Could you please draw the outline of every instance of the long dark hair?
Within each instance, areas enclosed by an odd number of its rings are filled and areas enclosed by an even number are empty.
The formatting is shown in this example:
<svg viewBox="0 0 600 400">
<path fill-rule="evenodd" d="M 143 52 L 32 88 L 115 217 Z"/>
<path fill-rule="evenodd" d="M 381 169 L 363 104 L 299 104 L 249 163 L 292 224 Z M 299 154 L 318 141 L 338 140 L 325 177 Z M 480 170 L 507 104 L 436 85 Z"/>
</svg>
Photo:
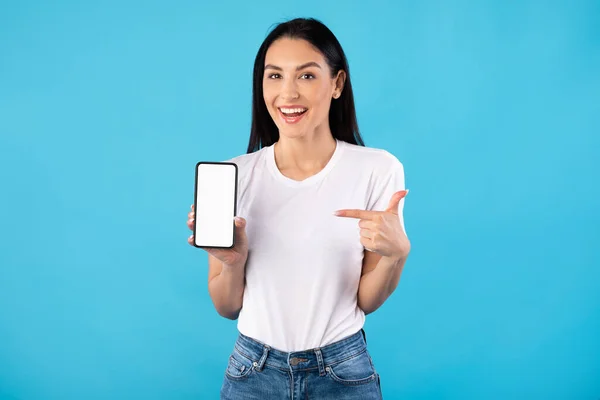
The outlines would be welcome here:
<svg viewBox="0 0 600 400">
<path fill-rule="evenodd" d="M 248 146 L 247 153 L 252 153 L 263 147 L 272 145 L 279 140 L 279 132 L 267 109 L 263 95 L 264 64 L 267 51 L 273 42 L 283 37 L 306 40 L 322 53 L 334 78 L 340 70 L 345 71 L 346 75 L 345 83 L 340 97 L 332 101 L 329 114 L 329 122 L 331 131 L 334 138 L 353 144 L 364 146 L 358 127 L 348 63 L 344 52 L 339 42 L 333 33 L 321 22 L 313 18 L 297 18 L 292 20 L 279 24 L 270 32 L 263 42 L 258 51 L 255 59 L 253 75 L 252 114 L 251 133 Z"/>
</svg>

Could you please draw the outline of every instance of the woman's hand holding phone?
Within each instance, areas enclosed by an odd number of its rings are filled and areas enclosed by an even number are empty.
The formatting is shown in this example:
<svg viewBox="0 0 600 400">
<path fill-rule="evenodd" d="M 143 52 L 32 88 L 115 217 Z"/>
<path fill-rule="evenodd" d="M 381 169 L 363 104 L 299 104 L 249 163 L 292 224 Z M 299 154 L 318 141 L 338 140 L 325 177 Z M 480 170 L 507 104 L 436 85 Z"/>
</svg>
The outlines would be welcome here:
<svg viewBox="0 0 600 400">
<path fill-rule="evenodd" d="M 242 267 L 245 265 L 248 255 L 248 242 L 245 230 L 246 224 L 246 219 L 239 217 L 235 217 L 235 245 L 231 248 L 220 248 L 200 247 L 216 258 L 228 266 L 238 266 Z M 194 222 L 195 214 L 194 205 L 192 205 L 191 210 L 188 214 L 187 226 L 193 232 L 194 228 Z M 188 243 L 194 247 L 194 235 L 192 234 L 188 239 Z"/>
</svg>

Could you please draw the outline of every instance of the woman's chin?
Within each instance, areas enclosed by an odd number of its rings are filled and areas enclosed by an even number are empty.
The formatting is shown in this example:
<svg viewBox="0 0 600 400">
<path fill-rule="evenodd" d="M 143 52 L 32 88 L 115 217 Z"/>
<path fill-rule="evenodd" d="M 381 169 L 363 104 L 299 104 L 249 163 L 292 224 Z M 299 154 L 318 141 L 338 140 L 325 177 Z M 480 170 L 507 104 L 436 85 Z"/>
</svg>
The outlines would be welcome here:
<svg viewBox="0 0 600 400">
<path fill-rule="evenodd" d="M 288 126 L 284 127 L 280 127 L 279 129 L 279 133 L 280 137 L 284 137 L 287 139 L 294 139 L 299 138 L 305 136 L 305 131 L 300 129 L 291 128 Z"/>
</svg>

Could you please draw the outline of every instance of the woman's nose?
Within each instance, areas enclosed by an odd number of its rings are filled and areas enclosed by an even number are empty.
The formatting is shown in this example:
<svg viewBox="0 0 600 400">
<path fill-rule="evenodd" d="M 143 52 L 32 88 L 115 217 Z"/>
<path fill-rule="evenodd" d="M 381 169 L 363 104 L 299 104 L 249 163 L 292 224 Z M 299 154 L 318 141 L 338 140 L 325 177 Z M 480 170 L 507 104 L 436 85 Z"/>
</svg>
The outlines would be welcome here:
<svg viewBox="0 0 600 400">
<path fill-rule="evenodd" d="M 296 84 L 293 80 L 289 80 L 285 82 L 284 83 L 282 87 L 281 96 L 281 97 L 287 100 L 288 99 L 296 99 L 300 96 L 299 95 Z"/>
</svg>

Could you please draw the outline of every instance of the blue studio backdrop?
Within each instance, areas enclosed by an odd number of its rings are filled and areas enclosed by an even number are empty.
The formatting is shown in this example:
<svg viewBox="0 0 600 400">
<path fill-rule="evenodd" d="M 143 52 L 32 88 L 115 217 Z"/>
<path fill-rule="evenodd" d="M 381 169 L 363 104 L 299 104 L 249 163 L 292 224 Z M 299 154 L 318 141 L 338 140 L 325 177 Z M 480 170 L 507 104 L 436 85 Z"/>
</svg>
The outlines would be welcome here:
<svg viewBox="0 0 600 400">
<path fill-rule="evenodd" d="M 249 135 L 252 67 L 256 51 L 272 25 L 297 16 L 315 17 L 326 23 L 340 39 L 349 59 L 361 131 L 368 146 L 388 149 L 404 163 L 409 192 L 404 215 L 412 250 L 398 288 L 384 306 L 367 318 L 366 332 L 386 399 L 600 399 L 600 270 L 598 253 L 600 234 L 600 116 L 600 1 L 475 1 L 321 2 L 276 3 L 265 1 L 208 2 L 126 1 L 84 2 L 58 1 L 0 2 L 0 364 L 0 399 L 216 399 L 236 334 L 236 322 L 218 317 L 207 292 L 207 253 L 188 245 L 187 213 L 193 200 L 194 164 L 200 160 L 223 160 L 245 152 Z"/>
</svg>

